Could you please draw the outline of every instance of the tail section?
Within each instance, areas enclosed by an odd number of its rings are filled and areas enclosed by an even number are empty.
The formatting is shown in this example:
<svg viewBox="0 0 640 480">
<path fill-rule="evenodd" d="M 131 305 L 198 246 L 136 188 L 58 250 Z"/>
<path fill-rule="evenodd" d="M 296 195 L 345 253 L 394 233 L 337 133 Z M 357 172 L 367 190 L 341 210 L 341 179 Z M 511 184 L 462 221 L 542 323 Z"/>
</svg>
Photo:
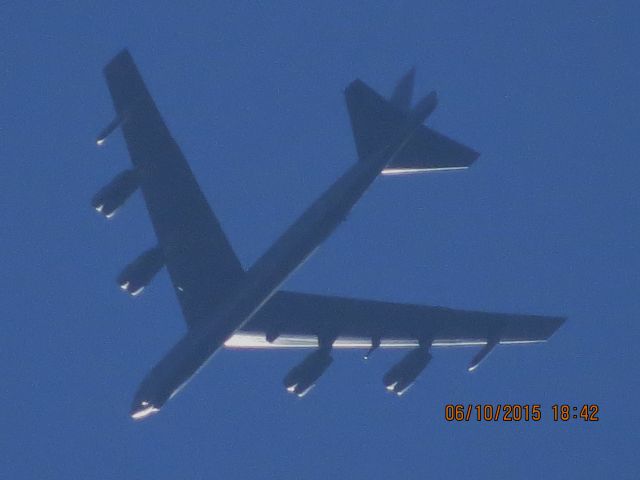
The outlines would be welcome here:
<svg viewBox="0 0 640 480">
<path fill-rule="evenodd" d="M 362 161 L 386 147 L 390 140 L 395 137 L 406 122 L 406 115 L 401 111 L 360 80 L 354 80 L 345 91 L 345 95 L 359 160 Z"/>
<path fill-rule="evenodd" d="M 363 161 L 386 147 L 391 139 L 396 138 L 400 130 L 406 127 L 409 116 L 413 114 L 420 114 L 426 118 L 435 108 L 437 101 L 434 91 L 412 109 L 411 103 L 416 69 L 412 69 L 399 80 L 389 101 L 358 79 L 350 84 L 345 93 L 359 161 Z M 388 175 L 406 174 L 439 170 L 447 170 L 467 168 L 478 158 L 479 153 L 425 126 L 421 125 L 409 141 L 392 158 L 382 173 Z"/>
<path fill-rule="evenodd" d="M 427 127 L 422 124 L 411 139 L 391 160 L 381 173 L 385 175 L 398 175 L 419 173 L 442 170 L 455 170 L 467 168 L 479 157 L 479 153 Z"/>
<path fill-rule="evenodd" d="M 415 67 L 409 70 L 398 82 L 390 99 L 391 104 L 404 111 L 408 111 L 410 109 L 414 86 L 415 71 Z"/>
</svg>

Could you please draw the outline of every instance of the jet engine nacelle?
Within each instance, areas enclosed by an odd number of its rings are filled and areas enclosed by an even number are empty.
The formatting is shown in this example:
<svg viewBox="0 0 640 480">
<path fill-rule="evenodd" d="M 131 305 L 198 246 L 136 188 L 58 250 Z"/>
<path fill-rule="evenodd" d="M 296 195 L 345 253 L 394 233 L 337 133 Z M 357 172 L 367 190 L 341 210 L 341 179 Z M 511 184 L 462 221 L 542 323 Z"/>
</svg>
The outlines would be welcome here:
<svg viewBox="0 0 640 480">
<path fill-rule="evenodd" d="M 319 377 L 323 374 L 333 361 L 328 349 L 319 349 L 309 355 L 298 365 L 291 369 L 285 377 L 283 382 L 287 391 L 296 395 L 301 398 L 309 392 L 314 386 Z"/>
<path fill-rule="evenodd" d="M 164 256 L 161 247 L 156 247 L 148 250 L 143 253 L 135 260 L 124 268 L 124 269 L 117 278 L 118 284 L 122 290 L 127 292 L 133 296 L 139 295 L 164 265 Z"/>
<path fill-rule="evenodd" d="M 426 367 L 432 357 L 427 348 L 419 347 L 410 352 L 399 362 L 392 367 L 383 377 L 383 382 L 387 390 L 394 393 L 399 396 L 403 395 L 413 384 L 418 376 Z"/>
<path fill-rule="evenodd" d="M 96 193 L 92 200 L 92 206 L 100 213 L 110 218 L 114 215 L 116 211 L 133 193 L 139 187 L 139 180 L 137 172 L 133 169 L 123 171 L 119 174 L 108 184 Z"/>
</svg>

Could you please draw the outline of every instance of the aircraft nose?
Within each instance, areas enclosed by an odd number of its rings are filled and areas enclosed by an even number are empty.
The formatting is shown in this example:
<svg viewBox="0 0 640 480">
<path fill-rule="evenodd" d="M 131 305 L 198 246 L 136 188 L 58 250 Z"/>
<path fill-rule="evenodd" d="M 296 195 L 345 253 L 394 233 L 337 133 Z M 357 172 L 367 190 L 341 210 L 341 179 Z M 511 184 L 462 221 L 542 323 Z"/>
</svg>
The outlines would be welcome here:
<svg viewBox="0 0 640 480">
<path fill-rule="evenodd" d="M 137 421 L 142 420 L 158 412 L 160 410 L 149 402 L 143 400 L 142 402 L 134 404 L 130 414 L 132 419 Z"/>
</svg>

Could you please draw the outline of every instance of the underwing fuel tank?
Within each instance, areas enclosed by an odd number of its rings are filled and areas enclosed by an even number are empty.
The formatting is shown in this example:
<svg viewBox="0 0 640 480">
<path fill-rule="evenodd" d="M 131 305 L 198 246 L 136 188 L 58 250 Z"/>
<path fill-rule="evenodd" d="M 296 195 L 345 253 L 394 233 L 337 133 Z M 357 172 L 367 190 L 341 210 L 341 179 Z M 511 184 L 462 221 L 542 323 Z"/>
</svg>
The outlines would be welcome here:
<svg viewBox="0 0 640 480">
<path fill-rule="evenodd" d="M 96 139 L 96 144 L 99 146 L 103 146 L 107 138 L 114 130 L 122 124 L 125 119 L 125 117 L 121 115 L 117 115 L 98 135 Z"/>
<path fill-rule="evenodd" d="M 134 192 L 139 187 L 139 178 L 135 169 L 128 169 L 119 174 L 108 184 L 97 192 L 92 199 L 92 205 L 95 210 L 103 215 L 107 218 L 111 218 L 115 213 Z"/>
<path fill-rule="evenodd" d="M 117 282 L 122 290 L 134 296 L 140 294 L 164 265 L 165 261 L 162 249 L 159 247 L 155 247 L 146 251 L 130 264 L 126 266 L 117 278 Z"/>
<path fill-rule="evenodd" d="M 411 351 L 389 370 L 383 377 L 383 382 L 387 390 L 399 396 L 403 395 L 413 384 L 418 376 L 426 367 L 432 357 L 427 348 L 423 347 L 419 347 Z"/>
<path fill-rule="evenodd" d="M 333 360 L 328 349 L 320 349 L 313 352 L 309 355 L 299 364 L 291 369 L 285 377 L 283 381 L 285 387 L 287 391 L 301 398 L 305 396 L 315 385 L 315 383 L 331 364 Z"/>
<path fill-rule="evenodd" d="M 477 368 L 499 343 L 499 338 L 495 336 L 488 338 L 486 345 L 474 356 L 469 365 L 468 370 L 470 372 L 474 371 Z"/>
</svg>

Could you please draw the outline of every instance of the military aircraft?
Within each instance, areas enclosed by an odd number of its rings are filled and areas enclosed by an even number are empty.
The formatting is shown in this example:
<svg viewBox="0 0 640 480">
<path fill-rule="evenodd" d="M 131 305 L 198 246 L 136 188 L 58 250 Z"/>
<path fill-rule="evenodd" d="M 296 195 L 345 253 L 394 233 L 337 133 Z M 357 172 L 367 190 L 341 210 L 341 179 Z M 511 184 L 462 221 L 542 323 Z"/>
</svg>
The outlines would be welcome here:
<svg viewBox="0 0 640 480">
<path fill-rule="evenodd" d="M 398 396 L 406 392 L 431 359 L 431 347 L 476 345 L 481 347 L 468 368 L 473 371 L 496 345 L 546 341 L 565 320 L 559 317 L 490 313 L 307 294 L 279 290 L 280 285 L 324 242 L 378 176 L 468 168 L 480 154 L 422 124 L 438 104 L 434 91 L 412 106 L 414 69 L 402 78 L 388 100 L 357 79 L 344 90 L 357 150 L 358 161 L 312 204 L 252 266 L 245 270 L 236 256 L 178 146 L 168 130 L 128 51 L 124 49 L 105 66 L 104 73 L 117 115 L 97 137 L 98 146 L 119 126 L 123 134 L 134 167 L 123 172 L 94 196 L 92 206 L 108 218 L 140 187 L 158 242 L 126 267 L 116 279 L 122 290 L 136 297 L 160 270 L 166 266 L 187 325 L 187 332 L 154 367 L 139 386 L 130 413 L 137 421 L 155 413 L 187 383 L 220 348 L 310 348 L 314 351 L 284 377 L 285 390 L 302 398 L 332 362 L 332 348 L 367 348 L 366 358 L 378 347 L 407 348 L 411 351 L 382 378 L 385 388 Z"/>
</svg>

